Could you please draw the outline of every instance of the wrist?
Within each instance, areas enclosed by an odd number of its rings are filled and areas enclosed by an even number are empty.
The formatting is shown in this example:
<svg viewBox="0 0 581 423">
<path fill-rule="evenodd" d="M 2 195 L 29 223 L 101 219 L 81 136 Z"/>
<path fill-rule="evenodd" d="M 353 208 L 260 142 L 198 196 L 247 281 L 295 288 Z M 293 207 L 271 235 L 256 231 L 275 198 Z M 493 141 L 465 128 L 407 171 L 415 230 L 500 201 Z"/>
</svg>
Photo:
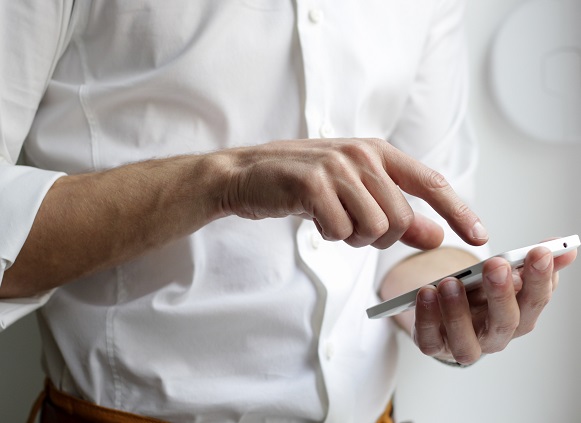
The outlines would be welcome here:
<svg viewBox="0 0 581 423">
<path fill-rule="evenodd" d="M 237 153 L 239 149 L 228 149 L 204 155 L 201 159 L 199 165 L 200 170 L 195 173 L 202 172 L 207 180 L 207 203 L 211 209 L 208 212 L 212 220 L 233 215 L 237 215 L 237 204 L 239 200 L 236 196 L 238 181 L 237 183 L 240 166 L 240 160 Z"/>
<path fill-rule="evenodd" d="M 234 214 L 227 204 L 226 200 L 229 187 L 232 183 L 233 165 L 233 160 L 226 154 L 220 153 L 186 156 L 189 161 L 188 165 L 187 185 L 191 191 L 187 193 L 185 198 L 192 198 L 191 205 L 194 212 L 201 213 L 205 218 L 205 223 Z"/>
</svg>

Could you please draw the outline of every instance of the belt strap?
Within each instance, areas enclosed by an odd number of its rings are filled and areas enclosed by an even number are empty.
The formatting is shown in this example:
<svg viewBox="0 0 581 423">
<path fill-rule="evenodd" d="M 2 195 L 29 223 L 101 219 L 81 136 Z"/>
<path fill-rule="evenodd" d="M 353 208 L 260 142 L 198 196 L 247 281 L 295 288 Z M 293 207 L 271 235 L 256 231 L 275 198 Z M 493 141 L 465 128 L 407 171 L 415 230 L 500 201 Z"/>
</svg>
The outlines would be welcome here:
<svg viewBox="0 0 581 423">
<path fill-rule="evenodd" d="M 41 393 L 34 406 L 29 417 L 28 423 L 33 423 L 40 408 L 42 409 L 40 423 L 166 423 L 161 420 L 129 413 L 100 406 L 85 400 L 77 398 L 56 389 L 50 380 L 47 380 L 45 384 L 45 390 Z"/>
</svg>

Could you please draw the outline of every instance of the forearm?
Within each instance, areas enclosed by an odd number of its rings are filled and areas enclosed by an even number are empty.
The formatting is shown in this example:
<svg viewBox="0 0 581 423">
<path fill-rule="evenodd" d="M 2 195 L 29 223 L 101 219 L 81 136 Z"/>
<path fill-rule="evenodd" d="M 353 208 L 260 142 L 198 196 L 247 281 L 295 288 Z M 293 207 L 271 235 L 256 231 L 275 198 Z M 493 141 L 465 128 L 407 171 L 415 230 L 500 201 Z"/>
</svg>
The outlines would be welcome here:
<svg viewBox="0 0 581 423">
<path fill-rule="evenodd" d="M 63 177 L 57 180 L 46 196 L 39 210 L 26 242 L 12 267 L 6 271 L 0 287 L 0 297 L 17 297 L 31 295 L 61 285 L 81 276 L 121 263 L 181 236 L 191 233 L 222 215 L 221 197 L 227 175 L 219 170 L 221 157 L 192 155 L 137 163 L 102 172 Z"/>
<path fill-rule="evenodd" d="M 388 272 L 383 281 L 380 294 L 382 299 L 386 300 L 444 277 L 456 271 L 472 265 L 478 261 L 475 256 L 465 251 L 454 248 L 441 248 L 434 250 L 426 251 L 410 257 L 397 265 Z M 414 321 L 414 310 L 409 310 L 392 318 L 409 334 L 411 334 Z"/>
<path fill-rule="evenodd" d="M 374 139 L 336 139 L 332 140 L 288 140 L 201 155 L 184 156 L 129 165 L 106 172 L 65 177 L 58 180 L 49 191 L 40 207 L 27 239 L 11 267 L 5 272 L 0 291 L 0 298 L 30 295 L 60 285 L 84 275 L 121 263 L 176 238 L 190 233 L 219 217 L 231 214 L 250 219 L 257 219 L 298 215 L 313 218 L 325 240 L 342 240 L 353 246 L 373 245 L 378 248 L 387 248 L 399 239 L 415 248 L 430 249 L 441 243 L 442 229 L 432 221 L 414 215 L 401 190 L 423 199 L 442 215 L 466 243 L 477 245 L 487 242 L 478 217 L 463 204 L 443 177 L 382 140 Z"/>
</svg>

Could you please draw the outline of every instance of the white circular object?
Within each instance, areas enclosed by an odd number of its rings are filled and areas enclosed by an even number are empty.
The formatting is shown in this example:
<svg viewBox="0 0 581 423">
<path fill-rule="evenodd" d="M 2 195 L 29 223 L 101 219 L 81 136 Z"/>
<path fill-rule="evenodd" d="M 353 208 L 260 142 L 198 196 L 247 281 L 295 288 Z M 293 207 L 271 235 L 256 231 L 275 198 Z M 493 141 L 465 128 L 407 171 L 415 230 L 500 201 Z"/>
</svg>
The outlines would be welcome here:
<svg viewBox="0 0 581 423">
<path fill-rule="evenodd" d="M 581 3 L 577 0 L 531 0 L 523 4 L 510 15 L 499 31 L 491 52 L 491 82 L 494 95 L 502 112 L 510 122 L 528 136 L 543 141 L 558 143 L 572 143 L 581 142 Z"/>
</svg>

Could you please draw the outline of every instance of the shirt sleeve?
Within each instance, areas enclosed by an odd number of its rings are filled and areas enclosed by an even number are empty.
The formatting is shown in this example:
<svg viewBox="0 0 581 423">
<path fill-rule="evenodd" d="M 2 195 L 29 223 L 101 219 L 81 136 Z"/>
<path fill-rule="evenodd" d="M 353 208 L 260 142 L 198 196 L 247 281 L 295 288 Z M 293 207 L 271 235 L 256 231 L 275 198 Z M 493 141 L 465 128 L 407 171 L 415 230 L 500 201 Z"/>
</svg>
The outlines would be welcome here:
<svg viewBox="0 0 581 423">
<path fill-rule="evenodd" d="M 73 0 L 52 1 L 31 0 L 27 1 L 0 1 L 0 285 L 5 272 L 15 261 L 28 235 L 44 197 L 52 185 L 63 173 L 16 165 L 19 155 L 49 81 L 57 63 L 70 38 L 73 13 Z M 20 317 L 41 306 L 48 298 L 49 293 L 36 297 L 17 300 L 0 301 L 0 330 Z"/>
<path fill-rule="evenodd" d="M 393 145 L 444 175 L 444 176 L 463 200 L 470 206 L 474 199 L 474 179 L 478 156 L 478 150 L 475 135 L 471 128 L 467 114 L 469 85 L 467 59 L 463 23 L 463 0 L 442 0 L 436 10 L 426 39 L 424 52 L 405 108 L 390 140 Z M 474 247 L 467 244 L 455 234 L 444 219 L 440 216 L 423 200 L 406 195 L 407 199 L 414 211 L 423 214 L 440 224 L 444 230 L 445 236 L 442 246 L 454 247 L 469 251 L 483 260 L 488 254 L 488 247 Z M 376 284 L 378 288 L 384 276 L 394 265 L 419 251 L 398 242 L 388 250 L 380 252 L 377 273 Z"/>
</svg>

